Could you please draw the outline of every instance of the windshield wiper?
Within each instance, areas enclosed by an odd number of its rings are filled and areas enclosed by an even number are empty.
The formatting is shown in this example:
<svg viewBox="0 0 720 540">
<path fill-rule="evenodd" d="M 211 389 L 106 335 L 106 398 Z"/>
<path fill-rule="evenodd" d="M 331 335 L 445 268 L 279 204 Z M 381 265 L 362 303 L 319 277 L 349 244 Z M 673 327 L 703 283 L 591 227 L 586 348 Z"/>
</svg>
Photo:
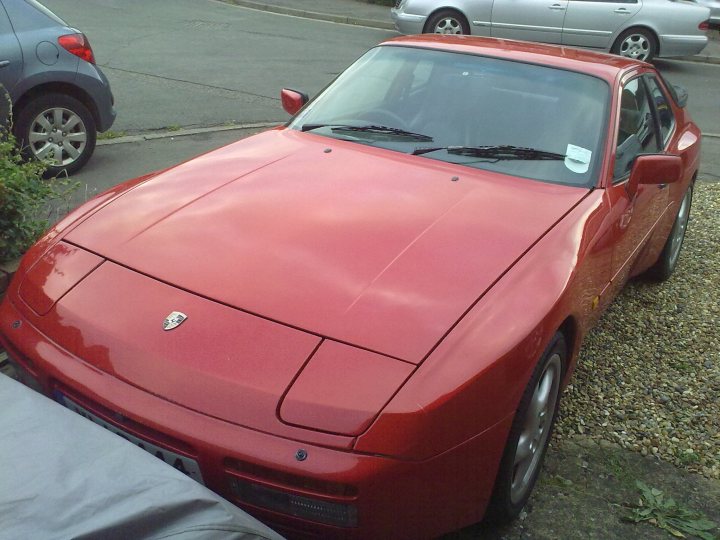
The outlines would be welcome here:
<svg viewBox="0 0 720 540">
<path fill-rule="evenodd" d="M 491 146 L 445 146 L 422 148 L 416 148 L 411 155 L 421 155 L 442 150 L 446 150 L 449 154 L 498 160 L 563 160 L 567 157 L 562 154 L 524 147 L 509 145 L 495 145 Z"/>
<path fill-rule="evenodd" d="M 434 139 L 430 136 L 409 131 L 403 129 L 380 125 L 367 125 L 361 126 L 338 124 L 305 124 L 301 127 L 301 131 L 305 132 L 325 127 L 330 127 L 333 132 L 338 131 L 354 132 L 373 133 L 403 137 L 422 142 L 432 142 Z"/>
</svg>

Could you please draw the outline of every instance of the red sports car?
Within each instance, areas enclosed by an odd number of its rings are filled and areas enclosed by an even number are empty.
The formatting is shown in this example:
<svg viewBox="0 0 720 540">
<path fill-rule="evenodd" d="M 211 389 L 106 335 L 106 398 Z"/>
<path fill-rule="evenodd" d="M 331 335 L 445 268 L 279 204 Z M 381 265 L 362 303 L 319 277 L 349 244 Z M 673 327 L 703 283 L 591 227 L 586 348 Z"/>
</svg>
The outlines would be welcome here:
<svg viewBox="0 0 720 540">
<path fill-rule="evenodd" d="M 390 40 L 370 50 L 310 103 L 302 93 L 283 90 L 283 105 L 296 116 L 285 126 L 230 145 L 170 169 L 128 182 L 94 199 L 63 220 L 26 254 L 0 311 L 0 336 L 26 381 L 76 411 L 137 443 L 288 535 L 363 538 L 430 538 L 489 517 L 505 521 L 520 513 L 538 476 L 563 388 L 571 374 L 584 336 L 625 282 L 643 271 L 667 279 L 678 262 L 699 163 L 700 133 L 684 108 L 685 96 L 668 85 L 650 64 L 562 47 L 466 37 L 418 36 Z"/>
</svg>

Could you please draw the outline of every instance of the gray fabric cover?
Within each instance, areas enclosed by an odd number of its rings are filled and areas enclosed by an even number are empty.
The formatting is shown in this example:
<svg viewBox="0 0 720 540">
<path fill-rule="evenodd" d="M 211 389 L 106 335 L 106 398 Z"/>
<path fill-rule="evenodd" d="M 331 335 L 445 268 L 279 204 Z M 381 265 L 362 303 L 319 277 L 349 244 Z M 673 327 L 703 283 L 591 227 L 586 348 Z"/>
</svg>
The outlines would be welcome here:
<svg viewBox="0 0 720 540">
<path fill-rule="evenodd" d="M 195 539 L 282 540 L 281 536 L 233 505 L 150 454 L 4 375 L 0 374 L 0 539 L 141 539 L 145 538 L 183 540 Z"/>
</svg>

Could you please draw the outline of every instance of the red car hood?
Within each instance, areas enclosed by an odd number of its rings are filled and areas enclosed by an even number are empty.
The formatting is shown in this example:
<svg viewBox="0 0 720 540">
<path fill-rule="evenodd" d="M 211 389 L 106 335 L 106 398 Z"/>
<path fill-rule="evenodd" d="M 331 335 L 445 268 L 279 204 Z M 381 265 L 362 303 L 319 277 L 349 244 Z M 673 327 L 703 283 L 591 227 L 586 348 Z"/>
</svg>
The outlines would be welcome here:
<svg viewBox="0 0 720 540">
<path fill-rule="evenodd" d="M 115 262 L 175 286 L 274 321 L 412 362 L 419 362 L 459 318 L 524 252 L 586 194 L 588 189 L 554 185 L 445 164 L 438 161 L 287 130 L 274 130 L 226 147 L 169 170 L 123 195 L 72 230 L 65 239 Z"/>
</svg>

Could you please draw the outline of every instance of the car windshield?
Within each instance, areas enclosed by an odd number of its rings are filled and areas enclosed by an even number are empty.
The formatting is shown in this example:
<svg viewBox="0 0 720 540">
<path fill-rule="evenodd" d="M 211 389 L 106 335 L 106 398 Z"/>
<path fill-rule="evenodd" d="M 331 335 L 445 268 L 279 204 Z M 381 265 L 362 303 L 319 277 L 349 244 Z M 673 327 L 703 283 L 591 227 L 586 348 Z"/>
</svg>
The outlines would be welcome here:
<svg viewBox="0 0 720 540">
<path fill-rule="evenodd" d="M 339 77 L 289 124 L 289 128 L 415 155 L 420 159 L 434 159 L 552 183 L 594 186 L 601 153 L 609 89 L 604 81 L 589 75 L 550 67 L 467 54 L 400 46 L 381 46 L 369 51 Z"/>
</svg>

